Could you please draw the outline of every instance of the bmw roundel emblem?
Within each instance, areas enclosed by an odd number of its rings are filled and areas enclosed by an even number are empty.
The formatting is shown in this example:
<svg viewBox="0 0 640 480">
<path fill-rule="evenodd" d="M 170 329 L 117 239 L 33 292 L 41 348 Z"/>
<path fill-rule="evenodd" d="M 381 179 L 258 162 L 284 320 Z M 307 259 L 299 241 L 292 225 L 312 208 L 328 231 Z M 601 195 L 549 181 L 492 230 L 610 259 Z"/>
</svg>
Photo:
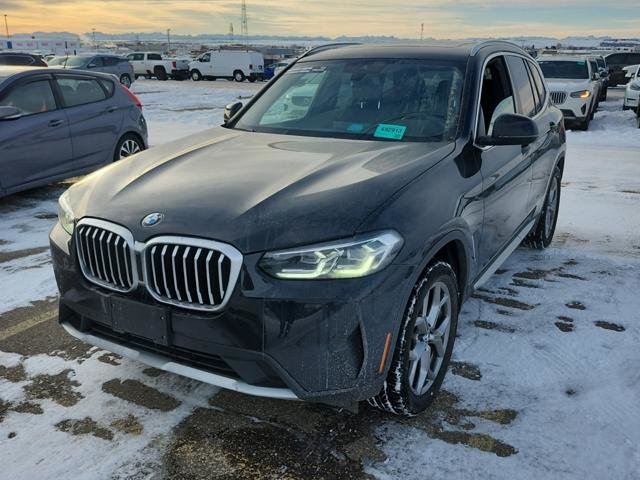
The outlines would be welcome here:
<svg viewBox="0 0 640 480">
<path fill-rule="evenodd" d="M 151 227 L 156 225 L 160 223 L 164 218 L 164 214 L 156 212 L 157 213 L 152 213 L 144 217 L 141 223 L 143 227 Z"/>
</svg>

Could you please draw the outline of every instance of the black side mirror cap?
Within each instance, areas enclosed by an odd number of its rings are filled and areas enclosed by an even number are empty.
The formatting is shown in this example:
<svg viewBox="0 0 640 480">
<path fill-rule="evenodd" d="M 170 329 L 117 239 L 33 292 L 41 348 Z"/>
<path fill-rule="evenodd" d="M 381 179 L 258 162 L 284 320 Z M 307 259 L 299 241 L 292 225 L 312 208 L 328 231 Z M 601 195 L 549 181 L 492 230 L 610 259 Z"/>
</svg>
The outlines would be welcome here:
<svg viewBox="0 0 640 480">
<path fill-rule="evenodd" d="M 12 106 L 0 106 L 0 120 L 14 120 L 20 118 L 22 115 L 21 111 L 17 108 Z"/>
<path fill-rule="evenodd" d="M 243 102 L 237 102 L 235 103 L 229 104 L 225 107 L 224 112 L 224 121 L 225 125 L 243 106 Z"/>
<path fill-rule="evenodd" d="M 535 122 L 528 117 L 517 114 L 502 114 L 494 122 L 492 136 L 486 136 L 478 137 L 475 142 L 478 146 L 519 145 L 524 147 L 536 141 L 539 136 L 539 131 Z"/>
</svg>

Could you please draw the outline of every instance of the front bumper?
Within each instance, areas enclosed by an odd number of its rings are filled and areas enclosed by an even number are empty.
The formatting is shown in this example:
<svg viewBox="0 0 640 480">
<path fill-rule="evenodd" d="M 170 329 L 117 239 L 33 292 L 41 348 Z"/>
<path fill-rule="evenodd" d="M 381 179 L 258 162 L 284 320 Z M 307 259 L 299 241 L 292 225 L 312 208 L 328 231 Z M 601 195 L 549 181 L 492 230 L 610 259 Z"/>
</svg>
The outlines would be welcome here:
<svg viewBox="0 0 640 480">
<path fill-rule="evenodd" d="M 394 265 L 366 278 L 334 281 L 290 281 L 273 279 L 256 268 L 261 254 L 245 255 L 242 270 L 233 294 L 223 311 L 213 313 L 192 311 L 156 302 L 142 286 L 129 294 L 121 294 L 103 289 L 87 282 L 80 272 L 71 238 L 57 223 L 51 233 L 52 258 L 60 293 L 60 322 L 71 334 L 84 341 L 152 366 L 226 388 L 254 395 L 315 401 L 343 405 L 366 399 L 378 393 L 384 381 L 391 353 L 381 369 L 381 360 L 388 332 L 395 339 L 409 292 L 407 288 L 413 267 Z M 160 322 L 160 330 L 166 329 L 166 335 L 146 334 L 153 322 Z M 123 316 L 136 326 L 131 330 L 121 328 Z"/>
<path fill-rule="evenodd" d="M 640 94 L 640 91 L 627 89 L 625 93 L 623 104 L 627 109 L 634 109 L 638 106 Z"/>
<path fill-rule="evenodd" d="M 592 100 L 591 96 L 587 99 L 574 98 L 567 94 L 566 100 L 561 104 L 557 104 L 556 106 L 561 109 L 565 119 L 570 122 L 584 120 L 589 114 Z"/>
</svg>

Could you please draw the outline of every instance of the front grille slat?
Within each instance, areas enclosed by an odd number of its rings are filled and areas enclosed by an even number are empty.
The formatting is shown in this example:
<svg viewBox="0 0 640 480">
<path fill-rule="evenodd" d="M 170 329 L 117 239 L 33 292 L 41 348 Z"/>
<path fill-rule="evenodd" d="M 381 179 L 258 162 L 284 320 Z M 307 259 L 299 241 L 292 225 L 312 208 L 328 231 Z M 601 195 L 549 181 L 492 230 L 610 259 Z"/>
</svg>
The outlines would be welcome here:
<svg viewBox="0 0 640 480">
<path fill-rule="evenodd" d="M 168 236 L 153 239 L 145 250 L 146 275 L 151 276 L 163 269 L 163 277 L 173 280 L 172 291 L 162 287 L 162 282 L 154 282 L 149 289 L 150 293 L 161 302 L 199 310 L 218 310 L 228 299 L 228 295 L 235 285 L 241 262 L 241 254 L 231 247 L 211 241 Z M 236 265 L 232 268 L 226 268 L 225 261 L 233 265 L 232 259 L 224 253 L 235 256 Z M 166 262 L 168 256 L 172 258 Z"/>
<path fill-rule="evenodd" d="M 96 219 L 87 218 L 78 222 L 75 233 L 75 241 L 77 257 L 82 273 L 87 280 L 99 286 L 120 292 L 128 292 L 137 287 L 139 280 L 136 255 L 141 255 L 142 269 L 140 281 L 154 298 L 161 302 L 195 310 L 216 311 L 223 308 L 235 286 L 242 263 L 242 254 L 232 246 L 214 241 L 187 237 L 167 236 L 155 237 L 145 244 L 136 244 L 130 231 L 112 223 Z"/>
<path fill-rule="evenodd" d="M 559 92 L 555 91 L 557 92 L 552 92 L 550 93 L 551 99 L 553 104 L 558 105 L 563 104 L 565 101 L 567 97 L 567 93 L 565 92 Z"/>
<path fill-rule="evenodd" d="M 134 242 L 129 232 L 121 227 L 113 226 L 104 222 L 92 219 L 83 219 L 76 228 L 76 243 L 77 257 L 84 276 L 90 281 L 98 285 L 118 291 L 130 291 L 134 285 L 134 274 L 130 257 L 131 251 L 129 244 Z"/>
</svg>

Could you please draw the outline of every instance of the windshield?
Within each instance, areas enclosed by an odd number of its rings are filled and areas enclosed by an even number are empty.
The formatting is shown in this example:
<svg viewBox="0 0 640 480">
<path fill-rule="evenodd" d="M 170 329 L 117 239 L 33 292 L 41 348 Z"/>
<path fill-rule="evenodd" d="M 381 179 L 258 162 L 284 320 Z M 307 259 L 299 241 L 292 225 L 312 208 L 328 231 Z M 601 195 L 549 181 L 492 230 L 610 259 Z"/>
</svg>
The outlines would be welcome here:
<svg viewBox="0 0 640 480">
<path fill-rule="evenodd" d="M 589 79 L 589 72 L 586 60 L 577 60 L 575 61 L 540 61 L 539 63 L 545 77 L 546 78 L 569 79 Z"/>
<path fill-rule="evenodd" d="M 298 63 L 278 79 L 235 124 L 234 128 L 260 132 L 360 139 L 436 142 L 453 139 L 457 129 L 465 65 L 451 63 L 416 60 L 388 59 L 349 59 Z"/>
<path fill-rule="evenodd" d="M 47 61 L 47 62 L 49 66 L 60 65 L 64 64 L 64 63 L 67 58 L 68 57 L 54 57 Z"/>
<path fill-rule="evenodd" d="M 90 57 L 71 56 L 69 57 L 60 57 L 60 62 L 56 65 L 62 65 L 73 68 L 83 67 L 90 61 Z"/>
</svg>

